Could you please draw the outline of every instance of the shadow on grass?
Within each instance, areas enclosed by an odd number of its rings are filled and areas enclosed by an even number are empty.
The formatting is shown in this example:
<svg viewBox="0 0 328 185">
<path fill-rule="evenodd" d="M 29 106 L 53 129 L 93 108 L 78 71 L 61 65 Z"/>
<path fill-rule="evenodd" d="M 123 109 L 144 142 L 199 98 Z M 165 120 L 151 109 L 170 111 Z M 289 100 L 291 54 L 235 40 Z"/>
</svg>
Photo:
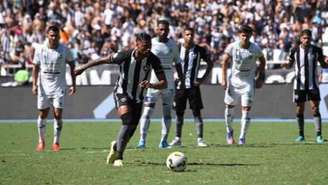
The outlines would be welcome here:
<svg viewBox="0 0 328 185">
<path fill-rule="evenodd" d="M 188 162 L 187 165 L 190 166 L 215 166 L 230 167 L 234 167 L 251 166 L 260 166 L 260 164 L 255 164 L 237 163 L 218 163 L 200 162 Z M 153 162 L 147 161 L 134 161 L 134 164 L 141 166 L 147 165 L 160 166 L 167 165 L 164 163 Z"/>
</svg>

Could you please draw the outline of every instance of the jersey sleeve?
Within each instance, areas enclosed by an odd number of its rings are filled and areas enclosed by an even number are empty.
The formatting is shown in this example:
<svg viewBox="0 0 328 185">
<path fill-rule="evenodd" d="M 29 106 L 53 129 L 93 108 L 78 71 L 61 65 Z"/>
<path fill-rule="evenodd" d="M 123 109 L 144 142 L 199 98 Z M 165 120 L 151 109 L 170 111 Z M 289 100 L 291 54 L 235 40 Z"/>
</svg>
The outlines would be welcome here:
<svg viewBox="0 0 328 185">
<path fill-rule="evenodd" d="M 256 44 L 255 45 L 256 55 L 258 58 L 262 56 L 264 56 L 264 55 L 261 48 Z"/>
<path fill-rule="evenodd" d="M 118 64 L 119 65 L 123 63 L 129 55 L 129 52 L 131 51 L 120 51 L 118 52 L 114 54 L 113 53 L 112 61 L 110 63 L 114 64 Z"/>
</svg>

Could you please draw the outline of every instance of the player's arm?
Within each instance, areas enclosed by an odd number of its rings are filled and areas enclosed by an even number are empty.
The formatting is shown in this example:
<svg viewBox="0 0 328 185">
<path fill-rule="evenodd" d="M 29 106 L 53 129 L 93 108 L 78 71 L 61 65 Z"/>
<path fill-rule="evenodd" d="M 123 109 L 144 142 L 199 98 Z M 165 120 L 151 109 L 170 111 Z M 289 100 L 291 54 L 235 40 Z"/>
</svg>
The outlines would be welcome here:
<svg viewBox="0 0 328 185">
<path fill-rule="evenodd" d="M 290 68 L 291 68 L 295 61 L 295 56 L 296 48 L 294 48 L 290 51 L 290 55 L 289 55 L 287 63 L 285 63 L 281 64 L 281 67 L 289 69 Z"/>
<path fill-rule="evenodd" d="M 32 68 L 32 94 L 35 95 L 36 95 L 38 90 L 36 89 L 38 89 L 37 85 L 40 68 L 39 54 L 38 50 L 36 50 L 33 46 L 32 53 L 33 51 L 32 58 L 33 56 L 32 61 L 33 61 L 32 64 L 33 65 Z"/>
<path fill-rule="evenodd" d="M 79 75 L 85 71 L 85 70 L 94 66 L 105 64 L 109 64 L 112 63 L 113 59 L 113 55 L 106 55 L 108 56 L 102 57 L 100 58 L 89 62 L 81 66 L 80 66 L 76 69 L 75 69 L 74 73 L 76 76 Z"/>
<path fill-rule="evenodd" d="M 72 95 L 76 93 L 76 78 L 74 70 L 75 72 L 75 63 L 74 61 L 70 61 L 66 63 L 70 66 L 70 73 L 72 80 L 72 85 L 69 90 L 69 95 Z"/>
<path fill-rule="evenodd" d="M 159 59 L 158 59 L 155 55 L 153 59 L 152 57 L 152 62 L 151 64 L 156 76 L 158 80 L 158 82 L 156 83 L 151 83 L 147 80 L 141 81 L 139 84 L 140 87 L 145 88 L 162 89 L 168 88 L 167 87 L 167 82 L 164 71 Z"/>
<path fill-rule="evenodd" d="M 257 68 L 256 75 L 256 88 L 261 88 L 263 85 L 265 81 L 265 71 L 266 61 L 264 56 L 262 54 L 259 58 L 259 62 L 260 62 Z"/>
<path fill-rule="evenodd" d="M 32 94 L 35 95 L 37 94 L 37 89 L 38 89 L 37 85 L 38 77 L 40 69 L 39 64 L 34 64 L 33 62 L 32 73 Z"/>
<path fill-rule="evenodd" d="M 221 64 L 221 80 L 220 85 L 225 88 L 227 87 L 227 71 L 231 56 L 227 53 L 224 53 L 223 58 Z"/>
<path fill-rule="evenodd" d="M 207 65 L 206 70 L 204 74 L 201 78 L 197 78 L 195 84 L 195 85 L 199 85 L 204 82 L 209 75 L 211 70 L 213 66 L 213 64 L 210 60 L 209 56 L 209 52 L 208 54 L 205 49 L 201 52 L 201 57 L 203 60 Z"/>
<path fill-rule="evenodd" d="M 325 57 L 323 54 L 323 52 L 321 48 L 318 48 L 318 60 L 320 64 L 321 67 L 324 68 L 328 68 L 328 57 Z"/>
</svg>

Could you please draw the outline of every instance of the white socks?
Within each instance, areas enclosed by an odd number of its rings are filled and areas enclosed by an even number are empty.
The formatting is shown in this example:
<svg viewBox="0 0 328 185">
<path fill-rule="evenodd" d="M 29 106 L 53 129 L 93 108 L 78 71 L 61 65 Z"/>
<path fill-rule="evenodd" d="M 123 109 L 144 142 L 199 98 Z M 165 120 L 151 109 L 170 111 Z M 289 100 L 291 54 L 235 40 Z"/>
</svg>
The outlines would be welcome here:
<svg viewBox="0 0 328 185">
<path fill-rule="evenodd" d="M 224 117 L 225 115 L 225 124 L 227 133 L 231 132 L 233 130 L 231 125 L 233 121 L 233 116 L 234 108 L 230 108 L 226 107 L 225 110 Z"/>
<path fill-rule="evenodd" d="M 249 112 L 247 111 L 242 111 L 241 124 L 241 129 L 240 138 L 245 138 L 247 131 L 250 121 L 250 119 Z"/>
<path fill-rule="evenodd" d="M 60 120 L 54 119 L 54 139 L 53 143 L 55 144 L 55 143 L 59 144 L 60 142 L 61 131 L 62 129 L 63 124 L 62 120 Z"/>
<path fill-rule="evenodd" d="M 39 143 L 44 142 L 45 140 L 46 125 L 46 121 L 48 120 L 44 119 L 41 119 L 41 117 L 38 117 L 37 123 L 38 131 L 39 139 Z"/>
</svg>

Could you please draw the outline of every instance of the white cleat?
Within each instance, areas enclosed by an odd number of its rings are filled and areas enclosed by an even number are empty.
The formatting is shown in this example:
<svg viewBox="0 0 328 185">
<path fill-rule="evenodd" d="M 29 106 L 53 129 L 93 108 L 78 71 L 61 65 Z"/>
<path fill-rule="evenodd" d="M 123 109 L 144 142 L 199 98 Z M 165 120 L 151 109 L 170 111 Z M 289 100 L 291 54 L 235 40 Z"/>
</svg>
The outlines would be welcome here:
<svg viewBox="0 0 328 185">
<path fill-rule="evenodd" d="M 181 142 L 180 138 L 176 138 L 168 145 L 178 147 L 182 146 L 182 142 Z"/>
<path fill-rule="evenodd" d="M 116 141 L 112 141 L 111 144 L 109 153 L 107 157 L 106 163 L 108 164 L 112 164 L 115 160 L 117 155 L 117 151 L 115 149 Z"/>
<path fill-rule="evenodd" d="M 114 161 L 113 164 L 114 167 L 122 167 L 123 165 L 123 161 L 120 159 L 118 159 Z"/>
<path fill-rule="evenodd" d="M 197 146 L 200 147 L 208 147 L 208 143 L 207 145 L 204 140 L 202 138 L 198 138 L 197 141 Z"/>
</svg>

